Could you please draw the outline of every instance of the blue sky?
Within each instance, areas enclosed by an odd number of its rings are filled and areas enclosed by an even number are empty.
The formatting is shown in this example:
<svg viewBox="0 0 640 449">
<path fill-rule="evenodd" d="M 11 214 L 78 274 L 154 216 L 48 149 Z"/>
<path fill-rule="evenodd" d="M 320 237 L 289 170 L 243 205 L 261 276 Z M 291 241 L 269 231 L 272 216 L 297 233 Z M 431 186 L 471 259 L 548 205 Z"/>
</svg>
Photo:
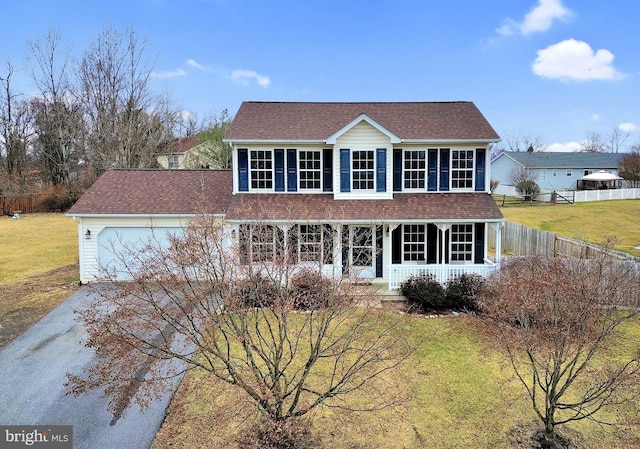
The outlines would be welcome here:
<svg viewBox="0 0 640 449">
<path fill-rule="evenodd" d="M 10 2 L 2 7 L 4 19 L 0 32 L 0 64 L 9 61 L 20 68 L 27 53 L 27 40 L 38 40 L 52 27 L 60 31 L 64 42 L 79 56 L 94 37 L 109 26 L 125 32 L 128 26 L 150 42 L 145 55 L 154 62 L 155 81 L 166 87 L 177 106 L 200 117 L 228 109 L 232 115 L 244 100 L 287 101 L 474 101 L 502 137 L 539 136 L 554 150 L 573 150 L 593 131 L 605 138 L 616 127 L 630 134 L 627 145 L 640 142 L 640 33 L 638 26 L 640 3 L 635 0 L 422 0 L 300 0 L 296 1 L 226 0 L 137 0 L 119 1 L 23 0 Z M 25 72 L 24 93 L 30 93 Z"/>
</svg>

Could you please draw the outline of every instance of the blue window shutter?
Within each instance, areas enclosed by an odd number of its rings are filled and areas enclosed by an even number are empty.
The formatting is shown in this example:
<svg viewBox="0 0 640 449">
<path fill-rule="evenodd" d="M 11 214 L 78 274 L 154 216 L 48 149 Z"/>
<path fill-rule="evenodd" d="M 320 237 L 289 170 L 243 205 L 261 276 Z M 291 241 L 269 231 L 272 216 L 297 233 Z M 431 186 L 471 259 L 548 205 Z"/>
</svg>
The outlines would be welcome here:
<svg viewBox="0 0 640 449">
<path fill-rule="evenodd" d="M 284 155 L 284 149 L 274 149 L 275 169 L 275 192 L 283 192 L 285 189 L 285 178 Z"/>
<path fill-rule="evenodd" d="M 248 160 L 248 149 L 238 149 L 238 180 L 239 184 L 237 189 L 242 192 L 246 192 L 249 191 Z"/>
<path fill-rule="evenodd" d="M 333 164 L 333 149 L 323 149 L 323 192 L 333 192 L 333 170 L 332 172 Z"/>
<path fill-rule="evenodd" d="M 449 191 L 449 163 L 450 149 L 440 149 L 440 186 L 439 191 Z"/>
<path fill-rule="evenodd" d="M 340 149 L 340 192 L 350 192 L 350 149 Z"/>
<path fill-rule="evenodd" d="M 475 183 L 475 191 L 485 191 L 485 181 L 486 159 L 486 149 L 476 149 Z"/>
<path fill-rule="evenodd" d="M 438 157 L 438 149 L 428 149 L 428 191 L 437 191 Z"/>
<path fill-rule="evenodd" d="M 402 149 L 393 149 L 393 191 L 402 191 Z"/>
<path fill-rule="evenodd" d="M 474 263 L 480 264 L 484 263 L 484 237 L 485 223 L 475 223 L 475 248 Z"/>
<path fill-rule="evenodd" d="M 378 148 L 376 152 L 376 192 L 386 192 L 386 148 Z"/>
<path fill-rule="evenodd" d="M 287 149 L 287 191 L 292 192 L 297 192 L 297 153 L 296 149 Z"/>
</svg>

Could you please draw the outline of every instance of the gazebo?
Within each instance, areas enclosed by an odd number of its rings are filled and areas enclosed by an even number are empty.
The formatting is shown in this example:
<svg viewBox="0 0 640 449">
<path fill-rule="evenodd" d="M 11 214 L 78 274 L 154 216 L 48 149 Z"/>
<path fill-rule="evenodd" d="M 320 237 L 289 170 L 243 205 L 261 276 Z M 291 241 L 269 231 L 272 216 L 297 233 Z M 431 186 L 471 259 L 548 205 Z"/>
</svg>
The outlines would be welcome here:
<svg viewBox="0 0 640 449">
<path fill-rule="evenodd" d="M 601 170 L 597 172 L 584 176 L 577 180 L 577 189 L 581 190 L 616 189 L 621 187 L 621 182 L 623 178 L 605 170 Z"/>
</svg>

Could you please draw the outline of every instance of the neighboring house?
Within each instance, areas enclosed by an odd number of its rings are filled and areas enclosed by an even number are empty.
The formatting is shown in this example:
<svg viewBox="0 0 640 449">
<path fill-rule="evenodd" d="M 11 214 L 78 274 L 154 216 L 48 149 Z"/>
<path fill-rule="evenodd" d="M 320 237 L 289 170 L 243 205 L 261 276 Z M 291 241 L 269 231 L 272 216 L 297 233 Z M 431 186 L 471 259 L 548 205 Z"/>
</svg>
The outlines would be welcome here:
<svg viewBox="0 0 640 449">
<path fill-rule="evenodd" d="M 491 178 L 497 180 L 504 186 L 511 185 L 510 179 L 513 172 L 518 170 L 525 169 L 531 172 L 535 181 L 542 191 L 567 190 L 575 190 L 577 186 L 577 180 L 587 175 L 603 170 L 617 175 L 618 162 L 624 154 L 616 153 L 549 152 L 520 152 L 502 151 L 491 158 Z"/>
<path fill-rule="evenodd" d="M 490 258 L 487 233 L 494 232 L 499 243 L 504 219 L 489 192 L 488 146 L 500 138 L 472 102 L 411 103 L 298 103 L 243 102 L 224 139 L 233 146 L 233 171 L 204 170 L 110 170 L 97 181 L 67 213 L 79 223 L 80 281 L 89 282 L 99 275 L 99 266 L 114 263 L 113 249 L 157 232 L 179 232 L 192 215 L 205 211 L 222 216 L 233 229 L 229 243 L 243 249 L 241 263 L 270 260 L 284 251 L 299 264 L 321 263 L 326 274 L 356 277 L 387 283 L 392 290 L 412 274 L 431 273 L 441 282 L 463 273 L 489 274 L 500 263 L 500 246 Z"/>
<path fill-rule="evenodd" d="M 201 142 L 199 138 L 197 136 L 180 139 L 168 148 L 160 153 L 157 158 L 158 164 L 165 169 L 190 169 L 209 168 L 209 161 L 205 149 L 212 144 L 209 142 Z"/>
</svg>

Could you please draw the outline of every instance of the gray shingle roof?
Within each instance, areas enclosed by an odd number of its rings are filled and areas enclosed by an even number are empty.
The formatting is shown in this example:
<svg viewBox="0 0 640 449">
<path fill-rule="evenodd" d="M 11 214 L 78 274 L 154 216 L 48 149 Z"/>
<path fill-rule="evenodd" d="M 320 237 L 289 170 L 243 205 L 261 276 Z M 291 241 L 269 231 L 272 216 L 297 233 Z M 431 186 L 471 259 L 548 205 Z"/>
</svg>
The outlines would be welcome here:
<svg viewBox="0 0 640 449">
<path fill-rule="evenodd" d="M 500 157 L 508 156 L 528 168 L 536 169 L 541 168 L 570 168 L 613 169 L 617 168 L 618 162 L 624 155 L 623 153 L 591 153 L 569 152 L 509 152 L 505 151 Z"/>
<path fill-rule="evenodd" d="M 472 102 L 458 102 L 399 102 L 343 103 L 284 102 L 243 102 L 224 138 L 230 141 L 259 140 L 280 140 L 323 141 L 339 131 L 363 113 L 401 139 L 420 140 L 495 140 L 500 138 L 483 115 Z"/>
</svg>

